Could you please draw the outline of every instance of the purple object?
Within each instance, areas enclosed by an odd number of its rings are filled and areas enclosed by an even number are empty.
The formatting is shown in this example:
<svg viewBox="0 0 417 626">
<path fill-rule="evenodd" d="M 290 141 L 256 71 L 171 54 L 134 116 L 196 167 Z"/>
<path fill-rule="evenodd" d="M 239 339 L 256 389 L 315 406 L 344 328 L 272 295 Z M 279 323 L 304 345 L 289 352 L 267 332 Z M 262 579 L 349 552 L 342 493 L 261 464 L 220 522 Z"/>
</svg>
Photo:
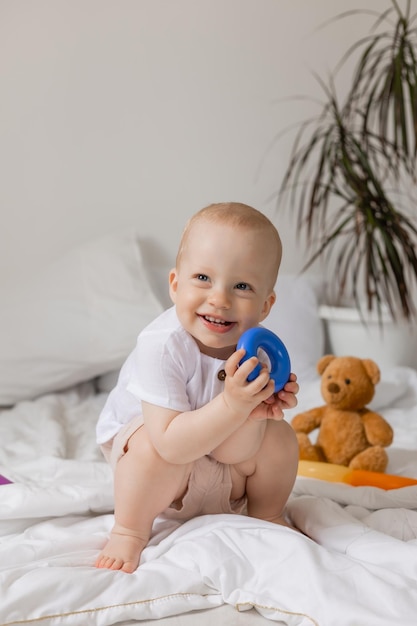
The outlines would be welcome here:
<svg viewBox="0 0 417 626">
<path fill-rule="evenodd" d="M 12 482 L 4 476 L 0 474 L 0 485 L 11 484 Z"/>
</svg>

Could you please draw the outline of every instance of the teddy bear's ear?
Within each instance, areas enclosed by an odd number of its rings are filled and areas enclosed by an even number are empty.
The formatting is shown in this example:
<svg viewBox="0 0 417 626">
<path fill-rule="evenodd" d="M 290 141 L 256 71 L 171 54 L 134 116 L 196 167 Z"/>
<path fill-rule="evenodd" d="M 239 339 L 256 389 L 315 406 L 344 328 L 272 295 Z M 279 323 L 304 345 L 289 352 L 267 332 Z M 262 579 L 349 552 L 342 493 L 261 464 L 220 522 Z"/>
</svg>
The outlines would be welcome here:
<svg viewBox="0 0 417 626">
<path fill-rule="evenodd" d="M 380 381 L 380 370 L 378 366 L 373 360 L 369 359 L 363 359 L 362 362 L 366 372 L 368 375 L 372 383 L 375 385 Z"/>
<path fill-rule="evenodd" d="M 319 374 L 321 376 L 331 361 L 333 361 L 336 357 L 333 355 L 324 355 L 324 356 L 320 358 L 318 362 L 316 367 Z"/>
</svg>

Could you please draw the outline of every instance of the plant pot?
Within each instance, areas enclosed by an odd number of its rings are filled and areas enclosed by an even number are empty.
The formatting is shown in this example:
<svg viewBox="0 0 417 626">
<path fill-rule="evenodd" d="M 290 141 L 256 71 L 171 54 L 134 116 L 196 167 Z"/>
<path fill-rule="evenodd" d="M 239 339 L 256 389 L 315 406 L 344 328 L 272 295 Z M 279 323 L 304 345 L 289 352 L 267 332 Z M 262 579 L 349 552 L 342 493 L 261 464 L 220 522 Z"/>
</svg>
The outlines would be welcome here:
<svg viewBox="0 0 417 626">
<path fill-rule="evenodd" d="M 382 315 L 382 325 L 376 313 L 360 315 L 356 308 L 340 307 L 323 305 L 319 309 L 319 317 L 323 320 L 326 340 L 326 349 L 329 353 L 339 356 L 356 356 L 362 358 L 369 358 L 375 361 L 382 371 L 397 366 L 407 366 L 417 369 L 417 327 L 405 321 L 393 321 L 388 311 L 384 311 Z"/>
</svg>

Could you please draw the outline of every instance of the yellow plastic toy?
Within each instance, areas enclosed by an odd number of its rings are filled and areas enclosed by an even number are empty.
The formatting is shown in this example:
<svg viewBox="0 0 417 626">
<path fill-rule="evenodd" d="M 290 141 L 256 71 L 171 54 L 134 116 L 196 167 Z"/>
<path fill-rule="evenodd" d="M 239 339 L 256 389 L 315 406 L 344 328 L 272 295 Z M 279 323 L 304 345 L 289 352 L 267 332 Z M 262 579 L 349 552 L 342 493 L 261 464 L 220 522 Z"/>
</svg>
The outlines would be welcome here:
<svg viewBox="0 0 417 626">
<path fill-rule="evenodd" d="M 330 463 L 300 460 L 298 467 L 298 475 L 305 477 L 315 478 L 332 482 L 337 482 L 346 483 L 353 486 L 372 486 L 387 490 L 400 488 L 413 485 L 417 485 L 417 479 L 366 470 L 357 470 L 347 467 Z"/>
</svg>

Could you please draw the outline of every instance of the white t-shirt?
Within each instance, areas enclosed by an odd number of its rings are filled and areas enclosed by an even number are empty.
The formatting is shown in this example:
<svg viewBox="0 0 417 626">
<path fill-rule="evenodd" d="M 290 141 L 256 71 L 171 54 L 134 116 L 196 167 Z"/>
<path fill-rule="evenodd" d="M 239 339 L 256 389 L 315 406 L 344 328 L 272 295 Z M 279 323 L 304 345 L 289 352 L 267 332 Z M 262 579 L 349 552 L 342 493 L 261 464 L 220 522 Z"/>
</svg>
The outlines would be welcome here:
<svg viewBox="0 0 417 626">
<path fill-rule="evenodd" d="M 199 408 L 206 404 L 223 390 L 224 382 L 218 378 L 219 371 L 224 369 L 225 361 L 202 354 L 193 338 L 181 325 L 176 314 L 175 306 L 160 315 L 140 333 L 136 346 L 123 365 L 116 386 L 110 393 L 97 423 L 97 442 L 101 445 L 114 437 L 123 425 L 130 421 L 133 417 L 140 417 L 142 413 L 142 400 L 158 406 L 182 412 Z"/>
</svg>

